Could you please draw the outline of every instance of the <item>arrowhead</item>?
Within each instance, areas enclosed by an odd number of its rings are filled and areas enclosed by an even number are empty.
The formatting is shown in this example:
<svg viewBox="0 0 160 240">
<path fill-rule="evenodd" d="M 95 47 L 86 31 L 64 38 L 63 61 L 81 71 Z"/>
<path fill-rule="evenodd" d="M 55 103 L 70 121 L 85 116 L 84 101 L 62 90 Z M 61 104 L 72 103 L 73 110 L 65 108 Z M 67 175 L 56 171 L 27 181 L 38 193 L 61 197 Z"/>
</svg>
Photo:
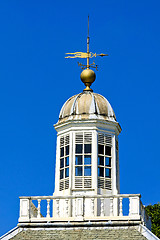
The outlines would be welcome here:
<svg viewBox="0 0 160 240">
<path fill-rule="evenodd" d="M 102 57 L 104 56 L 108 56 L 108 54 L 104 54 L 102 53 L 98 55 Z"/>
</svg>

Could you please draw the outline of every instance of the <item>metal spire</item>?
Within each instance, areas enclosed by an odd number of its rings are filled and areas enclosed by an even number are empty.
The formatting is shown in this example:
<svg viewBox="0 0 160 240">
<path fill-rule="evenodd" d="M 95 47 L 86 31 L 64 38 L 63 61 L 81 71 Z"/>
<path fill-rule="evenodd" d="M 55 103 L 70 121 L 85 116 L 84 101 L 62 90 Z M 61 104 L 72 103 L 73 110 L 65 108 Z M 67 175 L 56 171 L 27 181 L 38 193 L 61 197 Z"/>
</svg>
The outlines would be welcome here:
<svg viewBox="0 0 160 240">
<path fill-rule="evenodd" d="M 98 70 L 97 67 L 98 69 L 98 65 L 94 64 L 96 63 L 94 61 L 91 65 L 90 62 L 90 58 L 96 57 L 99 56 L 103 57 L 104 56 L 108 56 L 108 54 L 102 54 L 104 53 L 98 54 L 90 52 L 89 51 L 89 44 L 90 40 L 89 33 L 89 15 L 88 17 L 88 28 L 87 43 L 87 52 L 80 52 L 68 53 L 65 54 L 69 55 L 64 58 L 87 58 L 87 65 L 85 65 L 81 63 L 78 62 L 78 66 L 79 66 L 83 69 L 96 68 L 94 69 Z"/>
<path fill-rule="evenodd" d="M 87 43 L 87 56 L 88 54 L 87 59 L 87 68 L 88 70 L 90 66 L 89 65 L 89 57 L 90 59 L 89 54 L 89 39 L 90 41 L 89 34 L 89 14 L 88 17 L 88 30 Z"/>
</svg>

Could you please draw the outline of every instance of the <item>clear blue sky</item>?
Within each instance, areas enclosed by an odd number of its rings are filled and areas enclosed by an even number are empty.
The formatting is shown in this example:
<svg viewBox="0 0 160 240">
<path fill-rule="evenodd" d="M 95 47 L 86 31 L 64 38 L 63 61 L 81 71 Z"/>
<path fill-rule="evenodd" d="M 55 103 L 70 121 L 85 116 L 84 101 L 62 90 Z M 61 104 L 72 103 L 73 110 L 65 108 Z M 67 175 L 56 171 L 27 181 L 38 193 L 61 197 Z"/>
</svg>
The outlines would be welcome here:
<svg viewBox="0 0 160 240">
<path fill-rule="evenodd" d="M 37 0 L 0 0 L 0 100 L 1 104 L 0 113 L 0 158 L 1 162 L 0 173 L 0 236 L 17 225 L 19 213 L 19 196 L 28 195 L 52 195 L 54 187 L 54 176 L 56 140 L 56 132 L 52 126 L 58 121 L 59 112 L 63 104 L 69 97 L 82 91 L 84 87 L 80 80 L 80 69 L 77 65 L 77 60 L 64 58 L 65 52 L 86 51 L 87 18 L 90 14 L 90 51 L 100 53 L 108 53 L 109 57 L 96 59 L 99 69 L 96 80 L 92 87 L 94 91 L 105 96 L 111 104 L 122 127 L 122 132 L 119 137 L 120 147 L 120 169 L 121 193 L 141 193 L 143 204 L 147 205 L 157 203 L 160 199 L 160 159 L 159 155 L 160 143 L 160 126 L 159 122 L 160 116 L 160 73 L 159 69 L 160 61 L 160 0 L 136 0 L 102 0 L 98 1 L 94 0 L 69 1 Z"/>
</svg>

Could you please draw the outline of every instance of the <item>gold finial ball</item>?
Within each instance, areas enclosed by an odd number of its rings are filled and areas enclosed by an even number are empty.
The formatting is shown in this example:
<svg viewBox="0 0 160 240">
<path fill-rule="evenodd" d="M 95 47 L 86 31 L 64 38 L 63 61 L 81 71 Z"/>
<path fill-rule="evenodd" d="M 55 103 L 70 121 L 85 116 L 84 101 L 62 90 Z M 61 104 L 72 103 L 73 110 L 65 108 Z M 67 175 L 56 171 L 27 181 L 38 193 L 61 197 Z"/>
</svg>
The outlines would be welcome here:
<svg viewBox="0 0 160 240">
<path fill-rule="evenodd" d="M 94 71 L 88 68 L 88 69 L 83 70 L 80 76 L 81 79 L 84 84 L 85 84 L 86 88 L 85 87 L 84 91 L 92 91 L 91 87 L 90 89 L 91 84 L 95 81 L 96 77 L 96 75 Z"/>
</svg>

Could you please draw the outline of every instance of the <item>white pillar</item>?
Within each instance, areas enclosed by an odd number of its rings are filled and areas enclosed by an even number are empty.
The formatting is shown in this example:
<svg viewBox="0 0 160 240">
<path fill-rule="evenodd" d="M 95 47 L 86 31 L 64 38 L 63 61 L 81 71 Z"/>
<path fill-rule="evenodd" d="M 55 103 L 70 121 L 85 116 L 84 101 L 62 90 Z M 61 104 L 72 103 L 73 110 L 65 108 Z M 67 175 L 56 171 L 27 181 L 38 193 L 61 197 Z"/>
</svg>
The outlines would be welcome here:
<svg viewBox="0 0 160 240">
<path fill-rule="evenodd" d="M 73 132 L 72 130 L 69 134 L 70 138 L 70 142 L 69 153 L 69 189 L 73 189 L 74 187 L 74 179 L 73 181 L 74 177 L 73 178 L 74 174 L 73 176 L 74 172 L 74 169 L 73 158 L 74 160 L 73 156 L 74 152 L 73 154 L 74 142 Z"/>
<path fill-rule="evenodd" d="M 38 199 L 38 205 L 37 210 L 38 210 L 37 214 L 37 218 L 40 218 L 41 216 L 40 209 L 41 199 Z"/>
<path fill-rule="evenodd" d="M 50 199 L 47 199 L 47 218 L 51 217 L 50 216 Z"/>
<path fill-rule="evenodd" d="M 110 216 L 113 216 L 113 198 L 110 198 Z"/>
<path fill-rule="evenodd" d="M 116 138 L 114 134 L 112 137 L 112 193 L 113 195 L 117 195 L 117 188 L 116 183 L 117 183 L 116 179 L 117 175 L 116 162 Z M 113 212 L 114 216 L 117 216 L 118 214 L 118 198 L 114 198 L 113 201 Z"/>
<path fill-rule="evenodd" d="M 122 203 L 123 198 L 121 196 L 119 199 L 119 216 L 123 216 L 123 212 Z"/>
<path fill-rule="evenodd" d="M 31 211 L 30 213 L 31 207 L 31 200 L 27 199 L 20 199 L 20 211 L 19 222 L 24 221 L 29 221 L 29 220 L 31 216 Z"/>
<path fill-rule="evenodd" d="M 133 197 L 129 197 L 129 215 L 132 216 L 139 215 L 140 213 L 140 197 L 139 196 L 135 196 Z"/>
<path fill-rule="evenodd" d="M 104 198 L 100 198 L 101 202 L 101 216 L 104 216 Z"/>
<path fill-rule="evenodd" d="M 60 178 L 60 169 L 59 171 L 60 167 L 60 159 L 59 161 L 60 157 L 60 136 L 57 136 L 57 142 L 56 146 L 57 144 L 56 149 L 56 164 L 55 179 L 55 192 L 56 194 L 59 190 Z"/>
<path fill-rule="evenodd" d="M 98 145 L 97 140 L 98 142 L 97 135 L 97 131 L 93 131 L 92 134 L 92 188 L 96 190 L 95 194 L 97 194 L 98 180 L 98 171 L 97 166 L 98 166 L 97 162 L 98 162 L 97 158 L 98 154 Z"/>
</svg>

